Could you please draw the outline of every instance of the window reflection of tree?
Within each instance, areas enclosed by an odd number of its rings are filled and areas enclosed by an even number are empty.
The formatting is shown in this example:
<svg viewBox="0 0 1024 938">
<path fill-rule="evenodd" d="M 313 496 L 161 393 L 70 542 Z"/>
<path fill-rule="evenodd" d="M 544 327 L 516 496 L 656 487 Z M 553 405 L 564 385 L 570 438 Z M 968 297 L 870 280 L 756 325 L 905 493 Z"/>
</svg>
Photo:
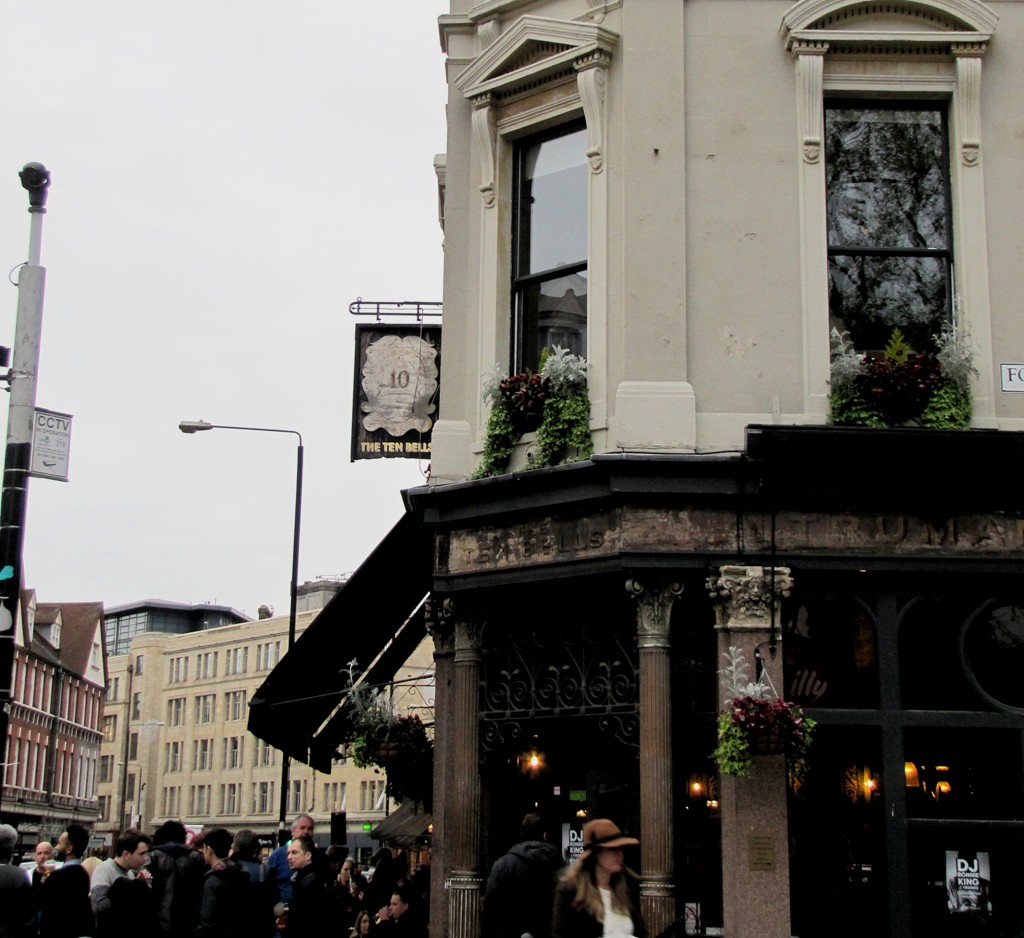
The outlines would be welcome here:
<svg viewBox="0 0 1024 938">
<path fill-rule="evenodd" d="M 939 109 L 880 109 L 836 107 L 826 110 L 826 179 L 829 253 L 830 313 L 833 326 L 849 331 L 857 349 L 876 350 L 884 347 L 894 326 L 900 327 L 916 351 L 929 351 L 949 311 L 949 220 L 943 114 Z"/>
</svg>

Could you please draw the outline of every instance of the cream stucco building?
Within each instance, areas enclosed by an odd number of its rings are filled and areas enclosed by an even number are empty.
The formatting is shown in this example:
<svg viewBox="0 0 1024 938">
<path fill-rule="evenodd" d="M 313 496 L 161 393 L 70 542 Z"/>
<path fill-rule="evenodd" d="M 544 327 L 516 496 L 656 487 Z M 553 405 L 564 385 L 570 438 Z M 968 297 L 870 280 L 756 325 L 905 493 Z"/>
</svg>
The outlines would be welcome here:
<svg viewBox="0 0 1024 938">
<path fill-rule="evenodd" d="M 434 926 L 441 935 L 476 936 L 488 865 L 509 846 L 521 809 L 538 804 L 569 848 L 583 817 L 610 816 L 639 835 L 640 904 L 652 933 L 719 930 L 732 937 L 854 934 L 943 935 L 990 927 L 1012 933 L 1024 920 L 1018 889 L 1024 810 L 1022 699 L 1011 676 L 1024 662 L 1021 581 L 1024 535 L 1013 465 L 1022 453 L 1024 333 L 1016 303 L 1024 243 L 1024 120 L 1016 99 L 1024 74 L 1024 3 L 969 0 L 452 0 L 439 19 L 449 94 L 447 154 L 435 162 L 442 185 L 445 258 L 443 411 L 434 429 L 431 484 L 405 493 L 429 550 L 439 694 L 434 863 L 444 869 Z M 831 331 L 847 331 L 858 354 L 880 355 L 898 325 L 915 352 L 930 353 L 949 322 L 971 339 L 971 430 L 831 426 Z M 523 435 L 503 476 L 471 481 L 483 453 L 489 411 L 481 393 L 494 361 L 504 375 L 536 367 L 555 344 L 587 357 L 592 459 L 527 471 L 534 435 Z M 759 756 L 751 778 L 724 777 L 709 758 L 724 690 L 715 675 L 729 646 L 741 648 L 820 723 L 806 784 L 789 787 L 782 756 Z M 968 868 L 981 883 L 966 897 Z"/>
<path fill-rule="evenodd" d="M 1024 452 L 1024 335 L 1016 302 L 1024 251 L 1024 119 L 1017 100 L 1024 77 L 1024 3 L 1007 0 L 451 0 L 438 18 L 447 87 L 447 153 L 436 158 L 445 251 L 442 408 L 433 430 L 430 483 L 404 492 L 408 514 L 366 565 L 363 591 L 394 600 L 379 618 L 397 630 L 427 592 L 425 627 L 433 636 L 437 680 L 431 928 L 435 937 L 478 938 L 487 870 L 514 840 L 522 813 L 536 808 L 571 856 L 586 818 L 609 817 L 638 836 L 639 905 L 651 934 L 722 933 L 732 938 L 882 934 L 900 938 L 1024 930 L 1024 701 L 1018 677 L 1024 667 L 1024 531 L 1017 468 Z M 592 456 L 567 464 L 527 468 L 543 441 L 505 414 L 512 461 L 490 460 L 488 375 L 534 372 L 556 345 L 586 358 Z M 728 689 L 717 673 L 731 647 L 819 723 L 804 782 L 790 783 L 784 754 L 757 755 L 750 777 L 725 776 L 710 756 Z M 349 727 L 310 707 L 299 757 L 325 759 Z M 324 660 L 313 687 L 337 696 L 327 638 L 304 642 L 306 661 Z M 833 419 L 844 379 L 861 395 L 860 426 Z M 943 420 L 921 409 L 950 376 Z M 833 358 L 832 332 L 847 333 L 850 353 Z M 487 451 L 488 478 L 473 477 Z M 276 696 L 289 695 L 286 667 Z"/>
</svg>

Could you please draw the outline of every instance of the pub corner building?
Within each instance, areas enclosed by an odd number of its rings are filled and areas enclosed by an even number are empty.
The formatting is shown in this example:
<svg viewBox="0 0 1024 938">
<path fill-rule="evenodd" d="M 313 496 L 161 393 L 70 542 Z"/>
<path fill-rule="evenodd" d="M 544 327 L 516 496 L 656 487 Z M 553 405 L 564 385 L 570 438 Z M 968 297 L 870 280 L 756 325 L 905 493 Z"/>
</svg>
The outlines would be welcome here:
<svg viewBox="0 0 1024 938">
<path fill-rule="evenodd" d="M 1020 934 L 1024 926 L 1024 611 L 1021 458 L 1024 453 L 1024 336 L 1019 311 L 1024 179 L 1018 90 L 1024 81 L 1024 3 L 968 0 L 800 0 L 454 0 L 439 22 L 448 86 L 448 152 L 437 160 L 445 244 L 443 409 L 432 429 L 432 480 L 405 493 L 406 515 L 267 681 L 252 725 L 305 761 L 327 760 L 347 731 L 339 702 L 267 706 L 289 698 L 289 657 L 310 693 L 338 692 L 338 663 L 356 657 L 364 667 L 394 637 L 364 679 L 378 684 L 424 633 L 434 636 L 436 678 L 431 929 L 435 936 L 478 938 L 485 874 L 514 841 L 522 814 L 537 808 L 569 854 L 585 818 L 608 817 L 641 840 L 627 861 L 640 872 L 641 909 L 652 934 L 710 933 L 736 938 Z M 711 757 L 725 688 L 718 670 L 733 647 L 817 723 L 806 772 L 796 782 L 783 754 L 756 755 L 748 778 L 723 775 Z M 585 359 L 584 442 L 550 460 L 552 428 L 521 422 L 503 393 L 482 399 L 493 361 L 508 375 L 544 373 L 557 349 Z M 383 636 L 351 638 L 334 628 L 370 597 L 391 623 Z M 541 412 L 566 389 L 551 378 Z M 510 407 L 502 441 L 493 408 Z"/>
</svg>

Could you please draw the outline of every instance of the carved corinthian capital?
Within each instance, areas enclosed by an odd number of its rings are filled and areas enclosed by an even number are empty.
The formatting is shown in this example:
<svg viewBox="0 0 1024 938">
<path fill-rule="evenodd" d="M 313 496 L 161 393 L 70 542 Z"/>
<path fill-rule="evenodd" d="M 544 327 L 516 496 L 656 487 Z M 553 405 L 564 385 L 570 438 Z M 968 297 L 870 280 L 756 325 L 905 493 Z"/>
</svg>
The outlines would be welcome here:
<svg viewBox="0 0 1024 938">
<path fill-rule="evenodd" d="M 793 584 L 789 568 L 783 567 L 767 568 L 759 566 L 725 565 L 719 568 L 719 573 L 708 578 L 707 587 L 715 605 L 718 625 L 762 625 L 767 627 L 770 623 L 773 590 L 776 617 L 780 599 L 788 596 Z"/>
<path fill-rule="evenodd" d="M 445 601 L 438 600 L 435 596 L 431 595 L 425 603 L 424 613 L 427 632 L 431 635 L 434 643 L 435 654 L 451 654 L 454 649 L 454 621 L 450 613 L 446 608 Z"/>
<path fill-rule="evenodd" d="M 671 609 L 675 600 L 683 591 L 683 586 L 677 582 L 667 582 L 654 583 L 649 587 L 634 577 L 626 580 L 626 590 L 637 603 L 638 644 L 640 648 L 661 647 L 668 647 Z"/>
<path fill-rule="evenodd" d="M 471 603 L 461 599 L 458 602 L 450 597 L 442 602 L 442 614 L 451 619 L 454 625 L 455 664 L 479 661 L 485 625 L 485 617 L 482 610 Z"/>
</svg>

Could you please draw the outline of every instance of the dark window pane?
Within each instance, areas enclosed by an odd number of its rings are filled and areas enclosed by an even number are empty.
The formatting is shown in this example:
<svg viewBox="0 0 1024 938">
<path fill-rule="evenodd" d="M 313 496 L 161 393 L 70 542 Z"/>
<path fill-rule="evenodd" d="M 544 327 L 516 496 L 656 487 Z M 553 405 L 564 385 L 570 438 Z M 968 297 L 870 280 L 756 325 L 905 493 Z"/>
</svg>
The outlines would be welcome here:
<svg viewBox="0 0 1024 938">
<path fill-rule="evenodd" d="M 560 346 L 577 355 L 586 356 L 588 199 L 589 167 L 585 154 L 586 130 L 575 128 L 559 135 L 525 142 L 519 146 L 516 157 L 513 293 L 513 371 L 538 370 L 542 349 Z"/>
<path fill-rule="evenodd" d="M 905 781 L 908 818 L 989 819 L 1022 819 L 1020 731 L 1015 730 L 963 729 L 943 728 L 912 728 L 905 730 Z"/>
<path fill-rule="evenodd" d="M 882 761 L 879 732 L 872 728 L 818 726 L 814 743 L 814 766 L 796 796 L 790 800 L 789 831 L 791 844 L 790 881 L 793 934 L 808 938 L 843 938 L 874 933 L 886 919 L 885 781 L 881 771 Z"/>
<path fill-rule="evenodd" d="M 523 152 L 519 199 L 519 234 L 517 278 L 536 273 L 580 263 L 587 259 L 587 199 L 588 165 L 585 153 L 586 133 L 582 130 L 532 144 Z"/>
<path fill-rule="evenodd" d="M 951 315 L 952 287 L 948 161 L 944 110 L 937 107 L 852 107 L 839 104 L 826 108 L 826 179 L 830 326 L 848 332 L 857 350 L 880 351 L 888 344 L 893 328 L 898 326 L 915 352 L 935 351 L 934 337 Z"/>
<path fill-rule="evenodd" d="M 829 257 L 829 302 L 832 324 L 849 332 L 856 348 L 863 351 L 884 349 L 890 338 L 893 327 L 899 327 L 913 349 L 920 352 L 933 351 L 933 337 L 939 333 L 948 314 L 947 261 L 943 258 L 930 257 L 833 255 Z"/>
<path fill-rule="evenodd" d="M 826 708 L 875 708 L 879 706 L 876 624 L 871 612 L 854 597 L 820 594 L 806 597 L 802 602 L 787 603 L 784 609 L 786 631 L 783 644 L 785 656 L 785 697 L 804 706 Z"/>
<path fill-rule="evenodd" d="M 834 247 L 943 248 L 948 247 L 945 166 L 942 115 L 937 110 L 888 110 L 858 109 L 829 109 L 826 113 L 826 150 L 829 245 Z"/>
<path fill-rule="evenodd" d="M 1024 682 L 1020 679 L 1024 671 L 1024 606 L 1000 600 L 991 600 L 970 616 L 964 627 L 961 639 L 964 666 L 969 680 L 982 696 L 998 707 L 1019 711 L 1024 709 Z"/>
<path fill-rule="evenodd" d="M 528 284 L 521 290 L 519 298 L 520 307 L 519 316 L 522 333 L 522 367 L 537 370 L 541 352 L 545 347 L 561 346 L 576 355 L 585 356 L 587 347 L 586 333 L 587 325 L 587 275 L 585 271 Z"/>
<path fill-rule="evenodd" d="M 910 605 L 904 614 L 899 637 L 900 663 L 900 684 L 903 708 L 910 710 L 982 711 L 991 709 L 966 676 L 960 648 L 960 635 L 964 624 L 977 602 L 953 596 L 945 597 L 923 597 Z M 936 540 L 945 536 L 945 530 L 940 528 L 935 531 Z"/>
</svg>

